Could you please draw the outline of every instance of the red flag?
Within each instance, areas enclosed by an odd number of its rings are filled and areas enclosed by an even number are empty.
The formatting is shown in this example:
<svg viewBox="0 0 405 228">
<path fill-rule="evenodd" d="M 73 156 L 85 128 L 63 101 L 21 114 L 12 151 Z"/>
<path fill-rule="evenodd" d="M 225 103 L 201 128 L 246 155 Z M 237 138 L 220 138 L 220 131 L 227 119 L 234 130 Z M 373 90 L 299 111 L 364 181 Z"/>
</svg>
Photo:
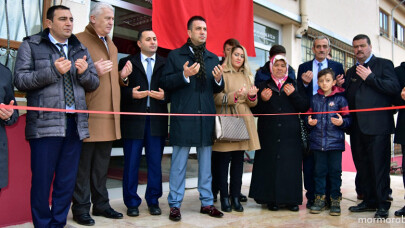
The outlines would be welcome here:
<svg viewBox="0 0 405 228">
<path fill-rule="evenodd" d="M 235 38 L 245 47 L 249 56 L 255 56 L 254 40 L 253 33 L 253 0 L 153 0 L 152 21 L 152 27 L 157 36 L 159 46 L 168 49 L 175 49 L 180 47 L 186 43 L 188 37 L 187 32 L 187 22 L 190 17 L 197 15 L 205 17 L 207 26 L 207 41 L 206 46 L 208 50 L 219 56 L 223 56 L 223 43 L 230 38 Z"/>
</svg>

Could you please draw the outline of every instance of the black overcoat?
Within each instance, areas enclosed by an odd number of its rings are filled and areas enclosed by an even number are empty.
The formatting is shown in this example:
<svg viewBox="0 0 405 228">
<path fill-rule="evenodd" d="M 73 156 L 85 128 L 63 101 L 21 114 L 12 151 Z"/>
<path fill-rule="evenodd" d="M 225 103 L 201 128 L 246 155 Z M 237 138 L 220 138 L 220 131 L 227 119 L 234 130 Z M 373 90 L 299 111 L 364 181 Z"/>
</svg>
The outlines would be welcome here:
<svg viewBox="0 0 405 228">
<path fill-rule="evenodd" d="M 216 114 L 213 94 L 221 92 L 224 87 L 223 79 L 218 86 L 212 73 L 214 67 L 219 64 L 219 60 L 216 55 L 206 50 L 204 54 L 205 71 L 206 73 L 205 86 L 201 89 L 196 75 L 189 77 L 191 83 L 187 83 L 183 74 L 183 65 L 188 61 L 188 66 L 190 66 L 195 62 L 194 55 L 191 51 L 189 46 L 186 44 L 180 48 L 174 50 L 169 53 L 163 73 L 164 76 L 162 80 L 165 91 L 170 92 L 170 104 L 171 113 L 182 114 Z M 213 145 L 214 116 L 170 116 L 170 144 L 177 146 L 192 147 L 211 146 Z"/>
<path fill-rule="evenodd" d="M 5 121 L 0 118 L 0 189 L 6 187 L 8 183 L 8 142 L 6 133 L 5 126 L 13 124 L 17 121 L 18 117 L 18 113 L 17 109 L 14 109 L 14 112 L 9 121 Z M 14 95 L 14 91 L 12 83 L 12 76 L 10 70 L 1 64 L 0 65 L 0 103 L 9 104 L 11 100 L 14 100 L 16 106 Z"/>
<path fill-rule="evenodd" d="M 302 203 L 302 155 L 299 117 L 296 115 L 277 115 L 273 116 L 259 116 L 258 121 L 258 131 L 261 148 L 261 150 L 256 151 L 253 169 L 249 196 L 258 201 L 269 203 L 298 205 Z M 289 77 L 280 92 L 272 79 L 262 82 L 259 86 L 259 97 L 264 88 L 271 88 L 273 93 L 269 101 L 265 102 L 260 98 L 257 106 L 252 110 L 256 113 L 263 114 L 289 113 L 306 112 L 309 107 L 309 103 L 302 85 L 297 87 L 296 82 Z M 287 82 L 293 84 L 296 90 L 289 96 L 284 93 L 284 86 Z"/>
</svg>

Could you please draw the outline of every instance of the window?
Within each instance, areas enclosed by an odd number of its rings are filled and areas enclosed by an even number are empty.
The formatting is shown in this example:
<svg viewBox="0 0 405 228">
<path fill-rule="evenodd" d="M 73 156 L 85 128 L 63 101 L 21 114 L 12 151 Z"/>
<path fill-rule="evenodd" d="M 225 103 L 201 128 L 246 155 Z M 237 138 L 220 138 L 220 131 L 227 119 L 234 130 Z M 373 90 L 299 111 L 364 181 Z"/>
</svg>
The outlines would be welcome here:
<svg viewBox="0 0 405 228">
<path fill-rule="evenodd" d="M 302 61 L 303 62 L 309 61 L 313 59 L 314 58 L 312 50 L 313 44 L 313 38 L 305 35 L 305 36 L 302 37 L 301 45 Z"/>
<path fill-rule="evenodd" d="M 255 47 L 256 57 L 248 57 L 249 64 L 253 78 L 256 74 L 256 71 L 266 63 L 269 59 L 269 52 L 270 51 Z"/>
<path fill-rule="evenodd" d="M 381 11 L 380 10 L 379 17 L 380 34 L 382 36 L 389 37 L 388 28 L 388 16 L 385 12 Z"/>
<path fill-rule="evenodd" d="M 50 0 L 46 1 L 42 0 L 33 0 L 29 1 L 0 1 L 0 8 L 4 10 L 4 14 L 7 10 L 7 21 L 5 16 L 0 22 L 0 62 L 7 67 L 13 72 L 14 64 L 18 48 L 24 37 L 35 34 L 41 31 L 43 12 L 47 10 L 50 4 Z"/>
<path fill-rule="evenodd" d="M 404 26 L 403 26 L 396 21 L 395 20 L 394 34 L 395 42 L 400 45 L 403 46 L 405 46 L 404 43 Z"/>
</svg>

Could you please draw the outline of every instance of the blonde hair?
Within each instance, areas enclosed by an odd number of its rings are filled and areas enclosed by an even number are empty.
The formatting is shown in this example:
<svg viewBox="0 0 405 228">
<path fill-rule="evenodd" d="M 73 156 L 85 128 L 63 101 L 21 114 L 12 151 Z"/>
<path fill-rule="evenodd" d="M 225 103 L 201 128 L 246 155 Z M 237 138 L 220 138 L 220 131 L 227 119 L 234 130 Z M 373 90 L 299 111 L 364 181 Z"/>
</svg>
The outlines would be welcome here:
<svg viewBox="0 0 405 228">
<path fill-rule="evenodd" d="M 243 71 L 243 74 L 250 79 L 250 80 L 253 84 L 253 76 L 252 74 L 249 66 L 247 52 L 245 48 L 241 45 L 236 45 L 236 46 L 232 48 L 230 56 L 227 56 L 225 61 L 226 63 L 226 68 L 227 68 L 232 72 L 237 72 L 237 71 L 232 65 L 232 55 L 237 48 L 239 48 L 243 50 L 244 58 L 243 64 L 240 68 L 239 71 Z"/>
</svg>

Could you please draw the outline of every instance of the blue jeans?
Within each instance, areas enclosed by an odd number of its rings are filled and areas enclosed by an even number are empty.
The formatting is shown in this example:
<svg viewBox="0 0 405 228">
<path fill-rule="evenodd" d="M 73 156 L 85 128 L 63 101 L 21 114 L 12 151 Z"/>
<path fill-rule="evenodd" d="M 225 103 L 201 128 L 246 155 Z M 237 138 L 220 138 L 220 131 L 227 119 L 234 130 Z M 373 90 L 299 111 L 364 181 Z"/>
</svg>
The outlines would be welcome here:
<svg viewBox="0 0 405 228">
<path fill-rule="evenodd" d="M 180 208 L 182 201 L 184 197 L 186 172 L 187 163 L 190 147 L 173 146 L 172 158 L 171 163 L 169 184 L 170 190 L 168 197 L 168 202 L 170 207 L 176 207 Z M 211 160 L 212 146 L 206 146 L 204 147 L 197 147 L 198 171 L 198 190 L 200 194 L 199 198 L 202 206 L 206 206 L 213 205 L 213 195 L 211 189 L 212 176 L 211 175 Z"/>
<path fill-rule="evenodd" d="M 330 183 L 330 192 L 331 198 L 335 199 L 341 196 L 340 188 L 342 182 L 341 178 L 342 172 L 342 151 L 314 151 L 315 165 L 314 180 L 315 178 L 315 195 L 325 195 L 326 189 L 326 178 L 329 177 Z"/>
</svg>

